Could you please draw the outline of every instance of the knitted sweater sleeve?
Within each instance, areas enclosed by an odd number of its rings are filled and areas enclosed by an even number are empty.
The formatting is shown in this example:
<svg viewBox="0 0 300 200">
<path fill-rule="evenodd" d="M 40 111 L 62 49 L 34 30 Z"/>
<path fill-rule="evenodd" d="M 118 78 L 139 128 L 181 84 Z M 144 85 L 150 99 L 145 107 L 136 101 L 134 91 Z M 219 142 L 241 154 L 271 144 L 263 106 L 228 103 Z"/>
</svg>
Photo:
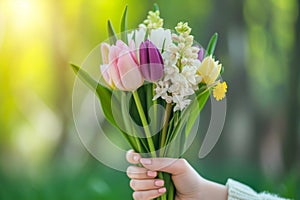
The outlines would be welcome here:
<svg viewBox="0 0 300 200">
<path fill-rule="evenodd" d="M 270 194 L 265 192 L 261 193 L 256 193 L 254 190 L 247 186 L 234 180 L 230 179 L 229 178 L 226 184 L 226 185 L 228 189 L 228 200 L 286 200 L 288 199 L 281 198 L 276 195 Z"/>
</svg>

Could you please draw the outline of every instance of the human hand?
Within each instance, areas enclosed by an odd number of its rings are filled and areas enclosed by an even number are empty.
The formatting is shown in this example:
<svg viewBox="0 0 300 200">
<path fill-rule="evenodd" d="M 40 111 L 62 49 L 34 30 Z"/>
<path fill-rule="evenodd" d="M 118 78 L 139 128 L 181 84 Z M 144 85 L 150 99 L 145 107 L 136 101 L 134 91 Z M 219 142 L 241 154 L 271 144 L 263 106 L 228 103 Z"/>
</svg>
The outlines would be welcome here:
<svg viewBox="0 0 300 200">
<path fill-rule="evenodd" d="M 161 158 L 141 158 L 140 154 L 136 153 L 132 150 L 127 152 L 126 157 L 129 163 L 134 164 L 142 164 L 143 167 L 133 166 L 129 166 L 127 170 L 127 176 L 131 179 L 130 184 L 131 188 L 135 191 L 133 194 L 133 198 L 137 200 L 146 200 L 156 198 L 160 196 L 166 192 L 166 188 L 162 186 L 164 186 L 164 181 L 156 178 L 158 171 L 166 172 L 171 174 L 176 190 L 176 200 L 204 200 L 208 199 L 221 200 L 227 200 L 227 188 L 223 185 L 218 184 L 214 182 L 206 180 L 197 173 L 185 159 Z"/>
</svg>

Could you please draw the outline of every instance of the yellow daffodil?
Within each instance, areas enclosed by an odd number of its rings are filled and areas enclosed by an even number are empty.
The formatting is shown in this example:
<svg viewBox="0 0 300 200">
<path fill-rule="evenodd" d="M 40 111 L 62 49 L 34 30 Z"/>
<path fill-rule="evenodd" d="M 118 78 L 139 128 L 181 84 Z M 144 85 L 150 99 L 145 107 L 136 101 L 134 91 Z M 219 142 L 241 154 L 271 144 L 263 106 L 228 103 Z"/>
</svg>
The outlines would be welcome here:
<svg viewBox="0 0 300 200">
<path fill-rule="evenodd" d="M 215 86 L 213 90 L 213 94 L 214 98 L 218 101 L 222 100 L 224 98 L 227 91 L 227 86 L 226 82 L 221 82 L 223 83 L 218 82 L 216 86 Z"/>
<path fill-rule="evenodd" d="M 208 56 L 203 60 L 198 69 L 198 73 L 202 76 L 202 82 L 207 83 L 205 84 L 209 85 L 213 84 L 218 77 L 220 73 L 222 64 L 219 64 L 219 61 L 215 61 L 212 57 L 213 56 Z"/>
</svg>

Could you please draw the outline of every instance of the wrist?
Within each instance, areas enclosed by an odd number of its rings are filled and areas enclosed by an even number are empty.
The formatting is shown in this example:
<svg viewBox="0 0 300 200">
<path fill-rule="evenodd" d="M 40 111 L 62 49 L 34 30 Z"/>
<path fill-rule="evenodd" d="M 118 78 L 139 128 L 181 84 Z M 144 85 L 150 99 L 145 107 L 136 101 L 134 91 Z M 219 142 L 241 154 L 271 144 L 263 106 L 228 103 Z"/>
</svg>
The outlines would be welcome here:
<svg viewBox="0 0 300 200">
<path fill-rule="evenodd" d="M 210 199 L 219 200 L 227 200 L 228 194 L 228 188 L 224 185 L 212 181 L 206 180 L 205 179 L 205 183 L 202 190 L 202 198 L 200 199 L 207 200 L 212 200 Z"/>
</svg>

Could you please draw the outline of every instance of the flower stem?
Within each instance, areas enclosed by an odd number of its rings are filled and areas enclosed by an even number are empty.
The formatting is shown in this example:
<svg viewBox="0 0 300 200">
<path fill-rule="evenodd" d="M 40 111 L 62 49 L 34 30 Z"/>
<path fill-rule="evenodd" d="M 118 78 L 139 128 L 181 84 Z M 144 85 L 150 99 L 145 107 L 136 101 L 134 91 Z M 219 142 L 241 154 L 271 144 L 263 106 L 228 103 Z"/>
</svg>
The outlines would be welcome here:
<svg viewBox="0 0 300 200">
<path fill-rule="evenodd" d="M 169 183 L 169 189 L 168 196 L 168 200 L 174 200 L 175 198 L 175 187 L 173 181 L 172 183 L 172 179 Z"/>
<path fill-rule="evenodd" d="M 153 115 L 154 117 L 153 116 L 154 121 L 153 128 L 154 126 L 153 130 L 155 131 L 155 135 L 158 131 L 157 128 L 157 99 L 151 101 L 153 101 L 153 107 L 154 105 L 153 110 Z M 156 88 L 155 84 L 152 84 L 152 97 L 156 96 L 155 95 L 155 86 Z"/>
<path fill-rule="evenodd" d="M 164 177 L 164 173 L 162 172 L 158 172 L 158 175 L 159 179 L 165 180 L 166 181 Z M 167 193 L 166 193 L 161 196 L 160 195 L 160 200 L 167 200 L 167 196 L 168 190 Z M 168 183 L 165 183 L 166 186 Z"/>
<path fill-rule="evenodd" d="M 129 134 L 129 132 L 131 133 L 133 138 L 134 138 L 136 145 L 136 147 L 139 153 L 141 153 L 141 145 L 139 140 L 136 134 L 134 129 L 131 125 L 131 122 L 127 120 L 130 120 L 129 111 L 128 111 L 126 95 L 127 94 L 123 93 L 121 95 L 121 108 L 122 114 L 124 121 L 125 129 L 126 134 Z"/>
<path fill-rule="evenodd" d="M 148 124 L 143 108 L 138 94 L 137 91 L 133 91 L 133 95 L 138 111 L 140 118 L 142 122 L 143 127 L 145 132 L 149 147 L 151 154 L 154 157 L 156 157 L 155 147 L 153 143 L 151 134 L 149 128 Z"/>
<path fill-rule="evenodd" d="M 171 111 L 172 106 L 171 103 L 167 103 L 165 111 L 164 118 L 163 123 L 164 121 L 164 126 L 162 131 L 162 135 L 160 143 L 160 148 L 162 149 L 166 144 L 167 131 L 169 123 L 169 119 Z M 162 157 L 163 153 L 161 150 L 161 155 Z"/>
</svg>

